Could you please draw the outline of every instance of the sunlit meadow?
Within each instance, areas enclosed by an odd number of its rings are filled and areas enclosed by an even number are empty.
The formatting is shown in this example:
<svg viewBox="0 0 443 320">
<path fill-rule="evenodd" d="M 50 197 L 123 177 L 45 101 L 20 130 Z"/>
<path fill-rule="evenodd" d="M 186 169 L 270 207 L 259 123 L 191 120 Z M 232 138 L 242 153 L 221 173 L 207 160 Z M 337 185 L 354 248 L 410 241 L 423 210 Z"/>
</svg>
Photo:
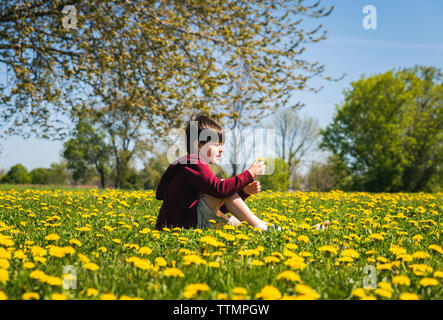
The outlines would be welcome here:
<svg viewBox="0 0 443 320">
<path fill-rule="evenodd" d="M 332 192 L 326 193 L 294 193 L 262 192 L 249 198 L 247 202 L 254 213 L 282 229 L 264 233 L 244 225 L 236 229 L 227 226 L 203 231 L 198 229 L 182 230 L 178 228 L 153 231 L 161 202 L 156 200 L 152 191 L 82 190 L 3 186 L 0 192 L 0 299 L 443 299 L 443 251 L 440 238 L 443 227 L 441 219 L 443 194 L 379 194 Z M 329 219 L 330 224 L 325 231 L 315 230 L 310 226 Z"/>
</svg>

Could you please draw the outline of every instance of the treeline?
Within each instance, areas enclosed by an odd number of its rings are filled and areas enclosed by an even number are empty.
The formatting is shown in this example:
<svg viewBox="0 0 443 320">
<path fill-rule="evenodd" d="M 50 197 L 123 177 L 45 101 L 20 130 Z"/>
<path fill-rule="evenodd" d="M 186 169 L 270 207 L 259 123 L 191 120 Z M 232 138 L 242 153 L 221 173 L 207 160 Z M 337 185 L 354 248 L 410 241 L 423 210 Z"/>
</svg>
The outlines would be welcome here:
<svg viewBox="0 0 443 320">
<path fill-rule="evenodd" d="M 60 163 L 52 163 L 50 168 L 36 168 L 30 171 L 25 167 L 21 164 L 17 164 L 13 166 L 6 172 L 4 170 L 0 171 L 0 183 L 5 184 L 25 184 L 48 185 L 63 185 L 68 184 L 69 173 L 66 166 L 66 162 L 62 162 Z"/>
</svg>

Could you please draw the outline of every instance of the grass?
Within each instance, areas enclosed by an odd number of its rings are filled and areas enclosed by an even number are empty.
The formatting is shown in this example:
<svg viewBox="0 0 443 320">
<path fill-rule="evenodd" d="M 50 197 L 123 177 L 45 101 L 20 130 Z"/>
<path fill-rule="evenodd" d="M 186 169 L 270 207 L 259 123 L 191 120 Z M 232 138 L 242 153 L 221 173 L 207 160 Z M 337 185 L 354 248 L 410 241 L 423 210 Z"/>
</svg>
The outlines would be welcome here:
<svg viewBox="0 0 443 320">
<path fill-rule="evenodd" d="M 262 233 L 247 226 L 241 226 L 237 229 L 182 230 L 178 229 L 159 231 L 153 230 L 161 202 L 154 199 L 154 191 L 130 191 L 44 187 L 9 186 L 0 186 L 0 298 L 16 299 L 29 298 L 50 299 L 127 299 L 131 298 L 154 299 L 386 299 L 412 298 L 427 299 L 443 299 L 443 252 L 440 238 L 443 225 L 441 219 L 443 194 L 379 194 L 334 192 L 324 193 L 294 193 L 264 192 L 250 197 L 246 202 L 256 214 L 275 225 L 281 226 L 284 230 Z M 332 221 L 326 231 L 317 231 L 310 226 L 325 220 Z M 62 273 L 66 266 L 74 267 L 75 275 L 64 278 L 69 272 Z M 376 285 L 376 289 L 363 287 L 363 283 Z"/>
</svg>

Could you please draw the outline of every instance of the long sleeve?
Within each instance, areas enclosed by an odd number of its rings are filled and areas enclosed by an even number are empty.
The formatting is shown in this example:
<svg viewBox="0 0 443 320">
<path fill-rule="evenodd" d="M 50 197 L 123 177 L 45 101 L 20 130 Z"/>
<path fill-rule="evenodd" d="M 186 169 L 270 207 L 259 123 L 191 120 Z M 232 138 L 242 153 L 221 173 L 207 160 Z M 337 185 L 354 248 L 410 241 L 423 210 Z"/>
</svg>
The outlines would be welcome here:
<svg viewBox="0 0 443 320">
<path fill-rule="evenodd" d="M 247 170 L 229 179 L 221 180 L 215 176 L 209 166 L 205 163 L 199 160 L 197 164 L 187 164 L 183 166 L 181 171 L 185 180 L 201 192 L 211 195 L 218 198 L 225 198 L 241 191 L 247 185 L 253 181 L 251 173 Z"/>
</svg>

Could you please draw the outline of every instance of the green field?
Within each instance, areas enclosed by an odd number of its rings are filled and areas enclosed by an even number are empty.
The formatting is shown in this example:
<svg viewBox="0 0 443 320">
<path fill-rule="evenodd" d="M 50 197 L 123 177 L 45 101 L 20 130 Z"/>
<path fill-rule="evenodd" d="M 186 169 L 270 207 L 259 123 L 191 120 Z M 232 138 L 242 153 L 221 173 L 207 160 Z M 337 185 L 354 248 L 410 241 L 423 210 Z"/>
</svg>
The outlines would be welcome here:
<svg viewBox="0 0 443 320">
<path fill-rule="evenodd" d="M 441 247 L 443 194 L 379 194 L 332 192 L 326 193 L 291 193 L 263 192 L 248 198 L 247 203 L 254 212 L 265 220 L 282 227 L 282 231 L 261 232 L 246 226 L 204 230 L 167 229 L 161 232 L 153 230 L 161 202 L 154 199 L 154 191 L 119 191 L 115 190 L 36 188 L 3 185 L 0 190 L 0 299 L 279 299 L 443 299 L 443 251 Z M 332 222 L 325 231 L 317 231 L 310 226 L 325 220 Z"/>
</svg>

